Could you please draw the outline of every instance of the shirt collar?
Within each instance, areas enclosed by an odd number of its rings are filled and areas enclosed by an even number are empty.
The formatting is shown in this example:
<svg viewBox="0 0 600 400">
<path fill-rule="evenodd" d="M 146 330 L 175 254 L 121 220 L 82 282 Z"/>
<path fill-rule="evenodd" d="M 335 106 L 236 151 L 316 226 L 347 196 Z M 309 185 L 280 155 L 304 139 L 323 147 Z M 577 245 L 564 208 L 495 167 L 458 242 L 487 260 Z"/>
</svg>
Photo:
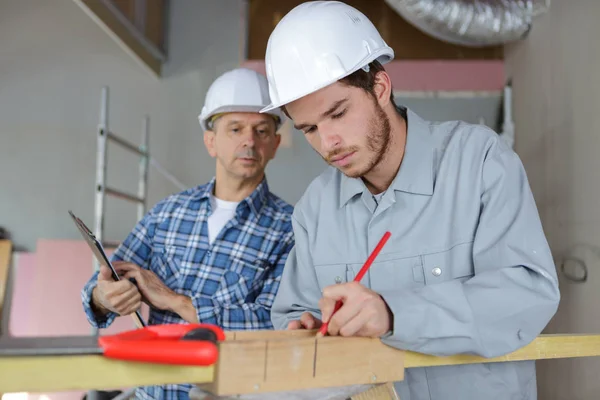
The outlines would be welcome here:
<svg viewBox="0 0 600 400">
<path fill-rule="evenodd" d="M 269 188 L 266 178 L 266 176 L 250 195 L 244 199 L 241 203 L 246 203 L 255 215 L 259 215 L 268 198 Z M 201 200 L 210 200 L 210 196 L 214 193 L 214 188 L 217 177 L 213 177 L 199 192 L 198 198 Z"/>
<path fill-rule="evenodd" d="M 396 176 L 390 185 L 390 189 L 416 194 L 429 195 L 433 195 L 433 150 L 430 137 L 431 133 L 428 123 L 409 109 L 406 109 L 407 113 L 407 133 L 406 146 L 402 162 L 399 170 Z M 340 208 L 344 206 L 351 198 L 367 189 L 361 178 L 351 178 L 341 173 L 341 186 L 339 204 Z"/>
</svg>

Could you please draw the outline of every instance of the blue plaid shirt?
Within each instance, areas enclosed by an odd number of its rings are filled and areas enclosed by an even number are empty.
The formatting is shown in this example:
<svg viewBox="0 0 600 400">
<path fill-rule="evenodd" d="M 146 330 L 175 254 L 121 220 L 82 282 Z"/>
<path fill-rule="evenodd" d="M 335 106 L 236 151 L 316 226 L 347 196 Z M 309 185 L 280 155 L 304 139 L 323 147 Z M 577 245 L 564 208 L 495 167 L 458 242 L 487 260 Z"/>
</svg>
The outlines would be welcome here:
<svg viewBox="0 0 600 400">
<path fill-rule="evenodd" d="M 199 322 L 216 324 L 225 330 L 247 330 L 272 329 L 270 310 L 279 285 L 286 258 L 294 243 L 291 219 L 293 207 L 269 191 L 266 179 L 245 199 L 238 205 L 235 215 L 223 228 L 213 243 L 209 245 L 207 220 L 211 213 L 210 197 L 213 192 L 215 178 L 208 183 L 168 197 L 160 202 L 142 218 L 112 256 L 112 260 L 124 260 L 152 270 L 171 290 L 190 297 L 197 311 Z M 137 388 L 136 398 L 173 400 L 178 399 L 187 399 L 191 385 L 168 385 Z M 96 272 L 82 290 L 82 302 L 88 320 L 94 327 L 107 328 L 117 315 L 113 313 L 101 318 L 94 315 L 90 305 L 91 296 L 97 280 Z M 178 315 L 168 311 L 151 309 L 148 324 L 187 323 Z"/>
</svg>

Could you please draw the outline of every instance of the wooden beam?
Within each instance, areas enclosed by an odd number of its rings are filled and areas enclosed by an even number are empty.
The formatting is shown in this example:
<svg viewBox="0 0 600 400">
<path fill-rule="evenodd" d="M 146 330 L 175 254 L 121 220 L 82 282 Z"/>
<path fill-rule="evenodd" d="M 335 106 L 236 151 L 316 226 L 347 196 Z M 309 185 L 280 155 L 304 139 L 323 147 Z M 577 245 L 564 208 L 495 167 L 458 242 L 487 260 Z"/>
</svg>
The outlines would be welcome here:
<svg viewBox="0 0 600 400">
<path fill-rule="evenodd" d="M 156 364 L 128 362 L 110 359 L 97 355 L 65 355 L 63 356 L 0 357 L 0 393 L 21 392 L 53 392 L 101 389 L 110 389 L 124 387 L 135 387 L 145 385 L 184 384 L 192 382 L 203 383 L 213 381 L 214 367 L 173 366 Z"/>
<path fill-rule="evenodd" d="M 315 331 L 249 331 L 231 334 L 225 342 L 220 344 L 220 355 L 214 381 L 202 388 L 218 395 L 229 395 L 294 390 L 364 384 L 382 383 L 403 380 L 404 368 L 482 363 L 600 356 L 600 335 L 542 335 L 526 346 L 505 356 L 487 359 L 482 357 L 465 355 L 438 357 L 412 352 L 405 352 L 383 344 L 379 339 L 328 337 L 315 339 Z"/>
<path fill-rule="evenodd" d="M 0 335 L 7 333 L 2 331 L 3 321 L 3 308 L 4 306 L 8 283 L 12 252 L 12 242 L 8 240 L 0 240 Z M 2 390 L 0 390 L 0 398 L 2 398 Z M 8 322 L 6 325 L 8 326 Z"/>
<path fill-rule="evenodd" d="M 2 321 L 2 312 L 5 300 L 6 290 L 8 284 L 10 264 L 11 259 L 12 255 L 12 242 L 8 240 L 0 240 L 0 321 Z M 1 335 L 4 332 L 0 332 Z M 0 327 L 2 326 L 0 323 Z"/>
<path fill-rule="evenodd" d="M 36 356 L 18 357 L 0 357 L 0 393 L 13 392 L 51 392 L 186 383 L 196 383 L 205 388 L 210 387 L 214 394 L 238 394 L 292 390 L 350 385 L 361 383 L 386 383 L 402 379 L 404 368 L 496 362 L 600 356 L 600 335 L 541 335 L 528 345 L 508 355 L 491 359 L 462 355 L 438 357 L 403 351 L 384 345 L 378 339 L 330 337 L 315 339 L 315 331 L 249 331 L 229 333 L 226 341 L 221 343 L 219 361 L 215 367 L 198 367 L 176 366 L 118 361 L 95 355 Z"/>
<path fill-rule="evenodd" d="M 149 46 L 155 46 L 152 44 L 148 45 L 149 41 L 145 45 L 142 40 L 146 41 L 145 38 L 141 40 L 131 33 L 115 14 L 114 12 L 109 9 L 103 1 L 97 0 L 72 0 L 78 5 L 114 40 L 129 54 L 147 70 L 157 77 L 161 76 L 162 61 L 158 58 L 149 50 Z"/>
<path fill-rule="evenodd" d="M 484 363 L 553 359 L 600 356 L 600 335 L 574 335 L 548 334 L 546 335 L 541 335 L 529 344 L 507 355 L 488 359 L 482 357 L 466 355 L 457 355 L 445 357 L 438 357 L 411 352 L 406 352 L 405 359 L 405 368 L 426 367 L 437 366 Z"/>
<path fill-rule="evenodd" d="M 350 400 L 401 400 L 398 395 L 396 391 L 392 382 L 387 383 L 378 385 L 362 393 L 352 396 Z"/>
<path fill-rule="evenodd" d="M 265 338 L 227 340 L 219 345 L 219 361 L 216 367 L 215 380 L 203 388 L 217 395 L 234 395 L 244 393 L 259 393 L 368 384 L 403 380 L 404 376 L 403 360 L 405 352 L 392 350 L 378 339 L 364 338 L 348 338 L 332 337 L 316 338 L 314 332 L 309 332 L 310 338 L 303 334 L 295 334 L 290 338 L 272 338 L 280 334 L 270 334 Z"/>
</svg>

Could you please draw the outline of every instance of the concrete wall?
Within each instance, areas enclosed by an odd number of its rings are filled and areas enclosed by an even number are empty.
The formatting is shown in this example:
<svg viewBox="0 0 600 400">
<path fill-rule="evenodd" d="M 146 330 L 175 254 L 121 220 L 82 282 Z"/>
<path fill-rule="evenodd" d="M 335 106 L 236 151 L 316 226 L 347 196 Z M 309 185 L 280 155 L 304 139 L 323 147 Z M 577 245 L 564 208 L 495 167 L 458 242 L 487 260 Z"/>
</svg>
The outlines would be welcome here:
<svg viewBox="0 0 600 400">
<path fill-rule="evenodd" d="M 552 1 L 550 13 L 536 20 L 528 39 L 507 49 L 507 74 L 513 78 L 514 96 L 514 114 L 516 126 L 516 149 L 523 159 L 557 265 L 567 256 L 579 257 L 587 266 L 589 275 L 587 283 L 579 284 L 568 281 L 561 275 L 562 300 L 558 313 L 546 331 L 553 333 L 600 333 L 600 274 L 600 210 L 598 203 L 600 192 L 599 178 L 600 122 L 600 49 L 594 39 L 600 36 L 597 18 L 600 14 L 600 2 L 593 0 L 579 0 L 570 2 Z M 600 381 L 597 377 L 600 366 L 600 358 L 545 361 L 538 363 L 540 399 L 597 399 L 600 395 Z"/>
<path fill-rule="evenodd" d="M 96 129 L 99 119 L 101 86 L 108 85 L 110 89 L 110 129 L 134 143 L 139 143 L 142 115 L 150 115 L 150 147 L 153 157 L 185 184 L 191 186 L 207 182 L 214 173 L 214 161 L 206 152 L 197 120 L 208 86 L 220 74 L 239 65 L 240 49 L 242 0 L 172 0 L 168 24 L 169 34 L 167 40 L 169 60 L 164 67 L 164 78 L 159 80 L 149 74 L 127 54 L 72 1 L 0 0 L 0 169 L 0 225 L 10 230 L 17 245 L 33 252 L 37 238 L 77 239 L 78 233 L 68 217 L 67 210 L 71 209 L 92 226 L 93 220 L 96 152 Z M 292 139 L 292 147 L 284 149 L 268 171 L 272 189 L 290 202 L 295 202 L 312 177 L 324 166 L 300 136 Z M 137 189 L 137 158 L 114 144 L 109 144 L 108 182 L 111 186 L 135 193 Z M 135 205 L 109 197 L 107 201 L 106 239 L 121 240 L 136 222 Z M 149 179 L 149 203 L 154 203 L 178 189 L 152 168 Z"/>
</svg>

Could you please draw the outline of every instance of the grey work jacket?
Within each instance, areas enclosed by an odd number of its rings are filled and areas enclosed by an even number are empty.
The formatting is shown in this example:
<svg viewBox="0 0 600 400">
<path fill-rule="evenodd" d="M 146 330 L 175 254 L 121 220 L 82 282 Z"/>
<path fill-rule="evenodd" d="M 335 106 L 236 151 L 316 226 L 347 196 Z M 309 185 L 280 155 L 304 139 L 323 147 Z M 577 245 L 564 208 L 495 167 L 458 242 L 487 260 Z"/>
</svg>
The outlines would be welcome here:
<svg viewBox="0 0 600 400">
<path fill-rule="evenodd" d="M 349 178 L 330 167 L 312 182 L 295 208 L 293 219 L 295 246 L 288 257 L 279 290 L 272 308 L 272 320 L 276 329 L 286 329 L 288 323 L 307 311 L 320 318 L 318 303 L 323 287 L 352 280 L 384 233 L 388 230 L 393 234 L 361 283 L 383 296 L 393 314 L 393 330 L 381 340 L 396 348 L 440 356 L 464 353 L 492 357 L 509 353 L 531 342 L 543 329 L 557 310 L 560 297 L 555 267 L 523 166 L 515 152 L 501 141 L 496 133 L 485 127 L 456 121 L 440 123 L 427 122 L 408 109 L 408 131 L 405 155 L 398 173 L 378 204 L 360 179 Z M 407 369 L 404 381 L 395 384 L 402 400 L 447 400 L 536 399 L 535 362 L 511 362 Z"/>
</svg>

